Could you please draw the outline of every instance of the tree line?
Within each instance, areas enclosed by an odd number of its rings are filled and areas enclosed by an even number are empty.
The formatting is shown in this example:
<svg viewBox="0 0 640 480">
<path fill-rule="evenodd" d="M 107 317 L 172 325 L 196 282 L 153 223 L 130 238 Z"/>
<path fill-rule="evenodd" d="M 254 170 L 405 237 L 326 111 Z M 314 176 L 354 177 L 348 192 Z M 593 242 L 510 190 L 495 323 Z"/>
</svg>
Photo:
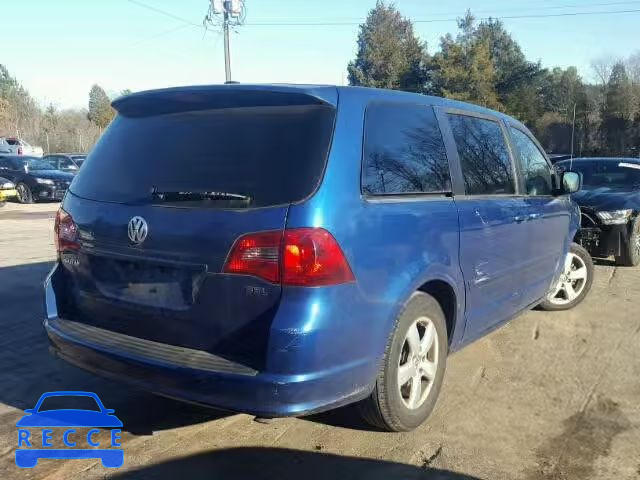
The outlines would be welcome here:
<svg viewBox="0 0 640 480">
<path fill-rule="evenodd" d="M 110 104 L 111 100 L 101 86 L 95 85 L 90 89 L 87 109 L 59 109 L 52 104 L 43 108 L 38 103 L 20 83 L 17 79 L 13 77 L 5 66 L 0 64 L 0 136 L 17 136 L 34 145 L 42 146 L 46 153 L 59 152 L 86 152 L 90 150 L 113 117 L 114 112 Z M 131 93 L 127 89 L 120 94 Z"/>
<path fill-rule="evenodd" d="M 412 23 L 393 6 L 379 0 L 359 29 L 356 58 L 347 65 L 350 85 L 397 89 L 467 101 L 508 113 L 522 121 L 531 129 L 549 152 L 567 153 L 571 151 L 572 140 L 576 155 L 640 156 L 640 50 L 625 59 L 598 58 L 591 63 L 597 81 L 590 83 L 583 80 L 575 67 L 546 69 L 538 62 L 528 60 L 517 43 L 499 20 L 491 19 L 479 21 L 469 12 L 459 20 L 457 33 L 442 36 L 438 51 L 430 53 L 426 45 L 415 35 Z M 43 108 L 4 66 L 0 64 L 0 136 L 18 136 L 33 144 L 42 146 L 46 152 L 85 152 L 90 150 L 114 115 L 108 96 L 100 85 L 94 85 L 89 92 L 87 109 L 60 109 L 51 104 Z"/>
<path fill-rule="evenodd" d="M 529 127 L 549 152 L 570 153 L 572 141 L 576 155 L 640 156 L 640 50 L 625 59 L 598 58 L 593 60 L 592 68 L 598 82 L 590 83 L 583 80 L 575 67 L 546 69 L 540 63 L 528 60 L 517 43 L 498 19 L 478 21 L 470 11 L 458 21 L 458 33 L 442 36 L 438 51 L 431 53 L 414 32 L 412 23 L 393 6 L 379 0 L 359 29 L 356 58 L 348 64 L 349 85 L 406 90 L 470 102 L 507 113 L 519 119 Z"/>
</svg>

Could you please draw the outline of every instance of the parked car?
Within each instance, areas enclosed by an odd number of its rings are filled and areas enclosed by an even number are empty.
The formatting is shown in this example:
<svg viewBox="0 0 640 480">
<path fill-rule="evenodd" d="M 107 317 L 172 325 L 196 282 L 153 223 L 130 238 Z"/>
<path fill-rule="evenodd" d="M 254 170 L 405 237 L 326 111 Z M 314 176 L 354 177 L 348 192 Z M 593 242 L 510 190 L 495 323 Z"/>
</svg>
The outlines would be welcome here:
<svg viewBox="0 0 640 480">
<path fill-rule="evenodd" d="M 640 264 L 640 158 L 578 158 L 571 161 L 559 162 L 556 167 L 563 171 L 579 172 L 583 177 L 584 188 L 572 196 L 582 210 L 582 226 L 577 239 L 593 256 L 600 257 L 614 256 L 617 263 L 624 266 L 634 266 Z"/>
<path fill-rule="evenodd" d="M 62 200 L 73 178 L 72 174 L 55 169 L 52 165 L 40 158 L 23 156 L 0 156 L 0 175 L 7 178 L 15 184 L 18 201 L 22 203 L 33 203 L 40 200 Z"/>
<path fill-rule="evenodd" d="M 580 224 L 579 208 L 567 195 L 579 189 L 579 174 L 568 172 L 557 178 L 537 141 L 522 124 L 506 115 L 469 104 L 403 92 L 349 87 L 226 85 L 176 88 L 131 94 L 112 103 L 118 113 L 75 178 L 56 218 L 55 231 L 59 260 L 46 281 L 46 329 L 55 353 L 77 366 L 175 398 L 265 417 L 296 416 L 358 402 L 366 420 L 386 430 L 410 430 L 423 422 L 433 409 L 442 383 L 448 354 L 487 334 L 528 308 L 567 309 L 579 303 L 590 289 L 593 267 L 587 251 L 571 242 Z"/>
<path fill-rule="evenodd" d="M 43 157 L 43 151 L 42 147 L 32 146 L 24 140 L 14 137 L 0 137 L 0 153 L 5 154 L 22 155 L 26 156 Z"/>
<path fill-rule="evenodd" d="M 554 164 L 560 161 L 569 159 L 573 158 L 571 154 L 562 154 L 554 153 L 556 154 L 550 153 L 552 154 L 548 154 L 548 156 L 552 164 Z"/>
<path fill-rule="evenodd" d="M 15 184 L 8 179 L 0 176 L 0 205 L 8 200 L 15 198 L 17 194 L 15 188 Z"/>
<path fill-rule="evenodd" d="M 7 154 L 9 155 L 14 153 L 12 149 L 6 141 L 5 139 L 0 137 L 0 155 Z"/>
<path fill-rule="evenodd" d="M 43 157 L 44 160 L 52 164 L 56 169 L 76 174 L 82 164 L 85 160 L 87 155 L 85 154 L 55 153 L 57 154 L 49 154 Z"/>
</svg>

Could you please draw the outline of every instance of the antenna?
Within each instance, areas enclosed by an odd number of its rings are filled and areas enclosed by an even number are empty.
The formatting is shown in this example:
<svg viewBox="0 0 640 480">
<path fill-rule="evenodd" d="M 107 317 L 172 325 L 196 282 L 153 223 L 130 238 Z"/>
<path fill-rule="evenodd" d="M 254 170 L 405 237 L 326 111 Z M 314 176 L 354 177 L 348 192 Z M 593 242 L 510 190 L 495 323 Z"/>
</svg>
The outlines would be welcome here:
<svg viewBox="0 0 640 480">
<path fill-rule="evenodd" d="M 223 28 L 224 40 L 225 74 L 226 83 L 232 83 L 231 76 L 231 66 L 229 36 L 229 27 L 233 28 L 241 26 L 244 22 L 246 17 L 246 8 L 244 0 L 210 0 L 209 9 L 203 23 Z"/>
<path fill-rule="evenodd" d="M 576 113 L 576 109 L 577 105 L 578 104 L 574 103 L 573 110 L 572 130 L 571 137 L 571 147 L 570 168 L 571 171 L 572 167 L 574 155 L 574 145 L 575 131 Z"/>
</svg>

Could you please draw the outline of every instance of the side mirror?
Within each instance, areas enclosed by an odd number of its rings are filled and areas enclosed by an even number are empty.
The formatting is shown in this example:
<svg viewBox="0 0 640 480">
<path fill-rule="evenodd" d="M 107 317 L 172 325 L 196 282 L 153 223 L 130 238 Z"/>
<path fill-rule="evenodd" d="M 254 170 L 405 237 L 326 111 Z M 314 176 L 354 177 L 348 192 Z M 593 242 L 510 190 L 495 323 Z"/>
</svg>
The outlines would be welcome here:
<svg viewBox="0 0 640 480">
<path fill-rule="evenodd" d="M 574 193 L 580 190 L 582 186 L 582 175 L 576 172 L 566 171 L 561 174 L 561 178 L 562 192 L 565 194 L 569 194 Z"/>
</svg>

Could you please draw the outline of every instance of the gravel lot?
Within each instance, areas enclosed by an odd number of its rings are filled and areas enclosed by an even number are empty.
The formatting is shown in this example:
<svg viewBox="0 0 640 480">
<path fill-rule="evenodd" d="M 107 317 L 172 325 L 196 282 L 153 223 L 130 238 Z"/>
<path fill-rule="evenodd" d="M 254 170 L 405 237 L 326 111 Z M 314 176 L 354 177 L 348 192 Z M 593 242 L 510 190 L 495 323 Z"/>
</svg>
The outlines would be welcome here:
<svg viewBox="0 0 640 480">
<path fill-rule="evenodd" d="M 370 431 L 349 408 L 305 418 L 276 420 L 268 424 L 255 423 L 251 416 L 219 412 L 163 399 L 85 373 L 50 356 L 41 323 L 43 316 L 41 285 L 54 257 L 52 226 L 57 204 L 20 205 L 8 204 L 0 208 L 0 478 L 102 478 L 110 475 L 123 478 L 304 479 L 323 478 L 376 479 L 438 478 L 455 479 L 640 479 L 640 269 L 616 268 L 603 261 L 598 264 L 592 293 L 578 309 L 562 313 L 530 312 L 450 358 L 443 391 L 434 415 L 426 425 L 411 433 L 393 434 Z M 18 434 L 15 424 L 25 408 L 31 408 L 43 392 L 55 390 L 86 390 L 96 392 L 123 422 L 124 466 L 117 470 L 104 469 L 96 460 L 41 460 L 33 470 L 20 470 L 13 463 Z"/>
</svg>

